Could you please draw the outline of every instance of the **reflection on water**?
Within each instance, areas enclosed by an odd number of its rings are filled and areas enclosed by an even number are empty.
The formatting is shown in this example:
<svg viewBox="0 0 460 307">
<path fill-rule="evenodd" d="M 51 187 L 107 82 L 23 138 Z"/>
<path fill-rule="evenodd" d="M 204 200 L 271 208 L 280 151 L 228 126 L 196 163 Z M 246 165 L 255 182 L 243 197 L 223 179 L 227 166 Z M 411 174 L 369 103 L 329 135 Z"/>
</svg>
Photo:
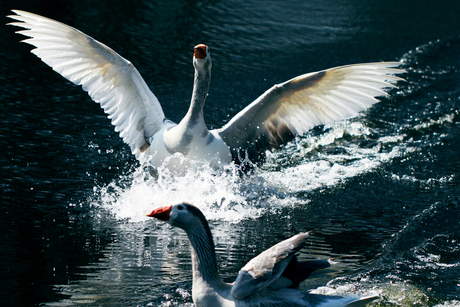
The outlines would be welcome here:
<svg viewBox="0 0 460 307">
<path fill-rule="evenodd" d="M 134 223 L 130 222 L 120 223 L 112 230 L 118 234 L 115 239 L 102 250 L 100 259 L 93 263 L 79 268 L 82 277 L 66 285 L 56 286 L 56 290 L 68 298 L 56 303 L 46 304 L 52 306 L 63 306 L 113 304 L 127 305 L 138 304 L 156 306 L 165 301 L 182 304 L 191 301 L 191 262 L 188 241 L 184 233 L 180 230 L 172 228 L 166 225 L 148 221 Z M 214 236 L 221 275 L 225 281 L 233 281 L 238 270 L 251 258 L 272 245 L 272 240 L 280 240 L 296 232 L 289 225 L 289 221 L 271 216 L 267 216 L 259 221 L 251 220 L 244 222 L 242 227 L 238 224 L 222 222 L 211 223 Z M 320 233 L 313 235 L 309 243 L 301 252 L 300 258 L 307 259 L 328 258 L 332 257 L 340 263 L 328 269 L 315 273 L 304 289 L 315 288 L 338 276 L 344 276 L 361 268 L 366 260 L 358 251 L 348 251 L 350 254 L 338 253 Z M 278 233 L 272 238 L 260 235 L 261 226 L 268 233 L 277 229 L 285 229 L 284 235 Z M 177 298 L 177 292 L 180 288 L 182 298 Z"/>
</svg>

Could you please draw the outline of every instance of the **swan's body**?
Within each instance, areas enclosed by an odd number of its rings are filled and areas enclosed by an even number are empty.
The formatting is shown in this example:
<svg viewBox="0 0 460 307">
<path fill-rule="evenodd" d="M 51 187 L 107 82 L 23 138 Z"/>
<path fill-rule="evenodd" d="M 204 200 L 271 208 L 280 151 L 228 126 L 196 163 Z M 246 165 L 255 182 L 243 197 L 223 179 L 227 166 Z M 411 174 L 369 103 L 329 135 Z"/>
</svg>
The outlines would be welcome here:
<svg viewBox="0 0 460 307">
<path fill-rule="evenodd" d="M 375 97 L 388 95 L 383 90 L 401 79 L 393 75 L 404 71 L 392 67 L 398 66 L 399 62 L 384 62 L 344 66 L 302 75 L 271 88 L 234 117 L 220 129 L 208 130 L 203 115 L 203 109 L 211 78 L 211 60 L 209 48 L 204 45 L 196 45 L 194 54 L 195 80 L 190 109 L 178 125 L 165 118 L 161 105 L 133 65 L 108 47 L 79 31 L 62 23 L 31 13 L 15 10 L 16 15 L 8 16 L 18 21 L 10 24 L 27 29 L 17 32 L 29 37 L 23 41 L 37 47 L 31 51 L 68 80 L 83 87 L 94 101 L 98 102 L 111 119 L 115 129 L 130 147 L 133 154 L 141 161 L 148 160 L 155 166 L 160 166 L 169 157 L 178 153 L 191 160 L 217 160 L 226 163 L 243 158 L 258 162 L 264 155 L 266 150 L 273 150 L 290 141 L 294 136 L 303 134 L 316 125 L 325 124 L 354 115 L 378 101 Z"/>
<path fill-rule="evenodd" d="M 147 215 L 167 222 L 176 227 L 182 228 L 186 232 L 191 244 L 192 250 L 193 283 L 192 292 L 193 301 L 198 306 L 218 307 L 281 306 L 344 306 L 355 307 L 364 306 L 376 298 L 375 296 L 363 298 L 335 297 L 309 294 L 304 295 L 297 288 L 300 282 L 307 278 L 314 270 L 328 267 L 333 263 L 328 260 L 297 261 L 296 254 L 307 241 L 310 233 L 300 233 L 271 247 L 247 263 L 240 271 L 234 283 L 230 284 L 223 282 L 218 274 L 216 257 L 212 235 L 205 217 L 199 209 L 192 205 L 184 203 L 170 205 L 154 210 Z"/>
</svg>

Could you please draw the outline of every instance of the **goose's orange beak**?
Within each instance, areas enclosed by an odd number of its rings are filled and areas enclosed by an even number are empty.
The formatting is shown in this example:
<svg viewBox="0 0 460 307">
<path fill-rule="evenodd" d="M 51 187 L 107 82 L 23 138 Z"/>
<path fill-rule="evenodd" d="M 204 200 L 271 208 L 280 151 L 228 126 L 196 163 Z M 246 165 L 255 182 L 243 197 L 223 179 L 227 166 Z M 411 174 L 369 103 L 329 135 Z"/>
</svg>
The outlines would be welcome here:
<svg viewBox="0 0 460 307">
<path fill-rule="evenodd" d="M 150 213 L 146 215 L 149 217 L 153 217 L 163 221 L 167 221 L 169 220 L 172 207 L 172 205 L 166 205 L 168 206 L 161 207 L 154 210 Z"/>
<path fill-rule="evenodd" d="M 201 44 L 194 46 L 194 57 L 198 59 L 205 59 L 207 54 L 206 53 L 206 45 L 202 44 Z"/>
</svg>

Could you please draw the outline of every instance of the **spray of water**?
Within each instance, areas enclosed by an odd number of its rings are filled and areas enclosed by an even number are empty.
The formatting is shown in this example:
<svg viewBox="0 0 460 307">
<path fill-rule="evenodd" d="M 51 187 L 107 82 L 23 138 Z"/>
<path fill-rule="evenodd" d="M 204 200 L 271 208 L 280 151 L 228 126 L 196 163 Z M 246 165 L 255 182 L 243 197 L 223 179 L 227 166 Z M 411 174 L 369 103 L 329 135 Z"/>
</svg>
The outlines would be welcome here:
<svg viewBox="0 0 460 307">
<path fill-rule="evenodd" d="M 289 146 L 280 151 L 268 154 L 267 161 L 262 167 L 255 167 L 251 175 L 241 175 L 235 165 L 222 166 L 217 170 L 206 163 L 192 163 L 178 176 L 161 167 L 158 178 L 154 178 L 146 170 L 146 166 L 142 166 L 102 187 L 96 187 L 91 202 L 97 206 L 112 213 L 117 219 L 128 219 L 134 222 L 146 220 L 145 214 L 153 209 L 168 203 L 187 201 L 199 207 L 210 220 L 220 220 L 230 222 L 237 222 L 249 218 L 256 218 L 268 212 L 294 206 L 307 205 L 309 200 L 301 196 L 301 192 L 309 192 L 339 184 L 350 178 L 376 169 L 383 163 L 414 150 L 402 143 L 403 135 L 381 136 L 372 147 L 361 147 L 352 140 L 341 142 L 339 151 L 322 153 L 322 149 L 337 147 L 336 141 L 351 137 L 356 140 L 371 134 L 370 129 L 358 121 L 346 121 L 324 126 L 324 133 L 296 140 Z M 299 163 L 279 167 L 285 160 L 295 160 Z M 178 155 L 174 159 L 183 159 Z M 383 145 L 388 149 L 382 150 Z"/>
</svg>

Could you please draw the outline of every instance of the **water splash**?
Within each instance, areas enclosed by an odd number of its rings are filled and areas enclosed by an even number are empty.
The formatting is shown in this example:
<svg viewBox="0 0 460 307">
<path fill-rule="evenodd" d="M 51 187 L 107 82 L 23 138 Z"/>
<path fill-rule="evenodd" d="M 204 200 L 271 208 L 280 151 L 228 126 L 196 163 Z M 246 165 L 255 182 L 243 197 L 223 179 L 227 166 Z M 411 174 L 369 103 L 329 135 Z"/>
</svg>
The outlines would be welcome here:
<svg viewBox="0 0 460 307">
<path fill-rule="evenodd" d="M 241 208 L 237 204 L 244 204 L 245 200 L 237 190 L 239 178 L 233 171 L 233 166 L 230 166 L 219 175 L 215 175 L 215 170 L 205 165 L 193 165 L 181 176 L 175 176 L 166 169 L 161 169 L 158 179 L 151 176 L 144 167 L 139 167 L 131 173 L 125 175 L 105 186 L 95 188 L 95 194 L 92 200 L 100 207 L 114 214 L 117 219 L 128 219 L 135 222 L 147 219 L 145 215 L 153 209 L 169 203 L 187 201 L 198 206 L 212 218 L 221 218 L 225 220 L 239 220 L 243 217 L 238 214 Z M 229 215 L 227 211 L 233 211 L 236 215 Z"/>
<path fill-rule="evenodd" d="M 146 220 L 145 214 L 153 209 L 169 203 L 187 201 L 199 207 L 209 219 L 236 222 L 249 218 L 257 218 L 268 212 L 275 212 L 284 208 L 308 204 L 309 200 L 304 197 L 304 193 L 310 193 L 316 190 L 333 186 L 344 182 L 348 179 L 373 170 L 397 157 L 415 150 L 403 142 L 404 136 L 398 134 L 381 136 L 372 141 L 372 146 L 358 144 L 376 133 L 358 121 L 349 120 L 324 126 L 321 133 L 298 139 L 282 150 L 268 154 L 267 161 L 262 167 L 256 167 L 251 175 L 241 175 L 235 165 L 223 166 L 218 172 L 206 163 L 197 163 L 190 165 L 181 176 L 176 176 L 166 169 L 160 169 L 160 176 L 156 180 L 141 166 L 122 176 L 107 185 L 95 187 L 90 203 L 111 213 L 119 220 L 127 219 L 133 222 Z"/>
</svg>

